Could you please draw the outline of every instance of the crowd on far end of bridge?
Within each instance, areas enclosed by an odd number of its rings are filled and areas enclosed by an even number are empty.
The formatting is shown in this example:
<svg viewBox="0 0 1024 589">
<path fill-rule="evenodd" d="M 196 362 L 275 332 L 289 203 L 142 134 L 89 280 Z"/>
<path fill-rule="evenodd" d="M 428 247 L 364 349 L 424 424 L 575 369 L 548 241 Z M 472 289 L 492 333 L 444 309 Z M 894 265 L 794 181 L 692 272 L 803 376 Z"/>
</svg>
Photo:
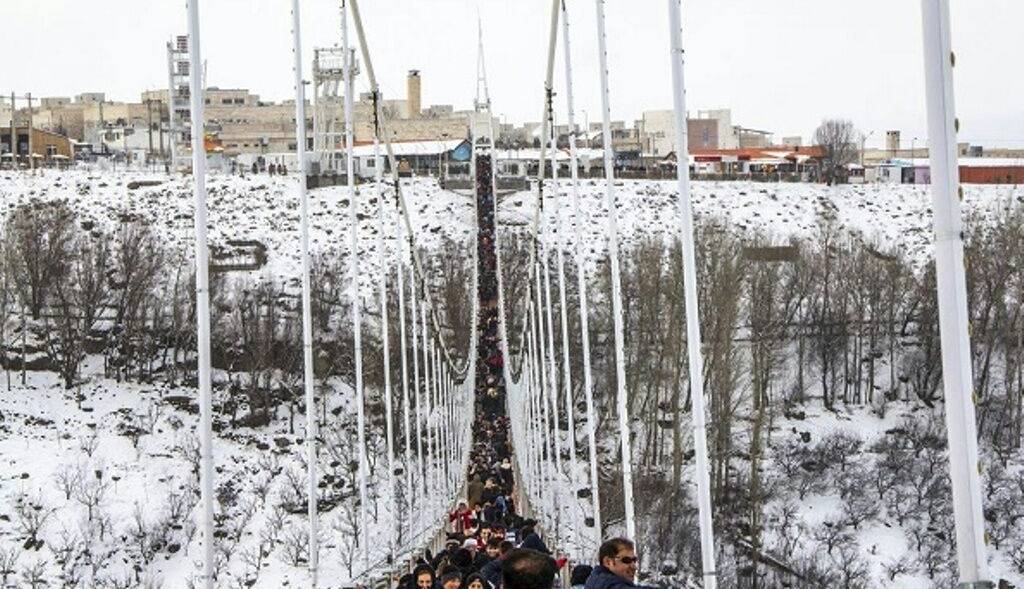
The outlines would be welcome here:
<svg viewBox="0 0 1024 589">
<path fill-rule="evenodd" d="M 436 554 L 427 553 L 419 559 L 412 573 L 404 576 L 400 582 L 401 589 L 551 589 L 558 583 L 558 572 L 566 566 L 567 559 L 554 555 L 542 538 L 536 521 L 520 516 L 514 498 L 515 480 L 508 419 L 505 404 L 504 360 L 501 343 L 495 239 L 495 204 L 489 156 L 483 155 L 477 159 L 479 301 L 476 388 L 476 409 L 465 496 L 448 516 L 450 528 L 444 549 Z M 579 564 L 571 572 L 571 586 L 575 589 L 626 589 L 633 587 L 638 562 L 633 543 L 625 539 L 616 538 L 604 542 L 597 553 L 597 566 Z"/>
</svg>

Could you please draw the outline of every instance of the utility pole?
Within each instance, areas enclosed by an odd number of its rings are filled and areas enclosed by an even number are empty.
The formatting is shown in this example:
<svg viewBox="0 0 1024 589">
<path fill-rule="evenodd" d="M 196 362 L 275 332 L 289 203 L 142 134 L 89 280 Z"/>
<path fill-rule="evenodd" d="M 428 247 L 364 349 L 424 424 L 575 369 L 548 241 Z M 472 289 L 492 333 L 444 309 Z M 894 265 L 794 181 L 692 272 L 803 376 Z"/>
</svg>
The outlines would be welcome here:
<svg viewBox="0 0 1024 589">
<path fill-rule="evenodd" d="M 17 169 L 17 159 L 18 151 L 15 119 L 16 115 L 16 108 L 15 103 L 16 97 L 14 91 L 11 94 L 11 115 L 10 128 L 11 134 L 10 136 L 11 140 L 10 144 L 12 157 L 12 169 Z"/>
<path fill-rule="evenodd" d="M 28 147 L 29 167 L 33 174 L 35 174 L 35 163 L 33 149 L 34 148 L 33 141 L 33 125 L 32 98 L 31 93 L 26 93 L 26 98 L 28 105 L 28 127 L 27 131 L 28 141 Z"/>
<path fill-rule="evenodd" d="M 161 159 L 166 159 L 166 154 L 164 140 L 164 116 L 163 111 L 164 107 L 163 103 L 160 103 L 159 122 L 159 135 L 160 155 Z"/>
<path fill-rule="evenodd" d="M 105 137 L 105 124 L 103 108 L 104 100 L 101 98 L 98 104 L 98 115 L 99 119 L 98 124 L 101 153 L 107 153 Z"/>
<path fill-rule="evenodd" d="M 147 111 L 148 141 L 147 163 L 152 160 L 153 152 L 153 136 L 152 113 L 152 98 L 146 98 Z"/>
</svg>

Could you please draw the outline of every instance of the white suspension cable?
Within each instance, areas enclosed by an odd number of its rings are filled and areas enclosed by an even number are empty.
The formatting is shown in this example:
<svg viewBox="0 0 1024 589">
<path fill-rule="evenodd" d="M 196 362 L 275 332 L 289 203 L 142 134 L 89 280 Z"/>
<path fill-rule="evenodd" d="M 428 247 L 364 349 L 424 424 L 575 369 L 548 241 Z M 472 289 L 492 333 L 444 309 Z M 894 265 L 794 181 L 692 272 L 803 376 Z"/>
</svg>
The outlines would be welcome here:
<svg viewBox="0 0 1024 589">
<path fill-rule="evenodd" d="M 558 183 L 559 175 L 557 159 L 557 136 L 554 111 L 552 107 L 552 133 L 551 142 L 552 188 L 551 193 L 554 198 L 554 230 L 553 241 L 556 251 L 556 270 L 558 286 L 562 352 L 562 387 L 567 416 L 568 430 L 567 441 L 569 454 L 565 465 L 570 489 L 574 495 L 576 491 L 575 456 L 575 437 L 569 356 L 567 316 L 566 311 L 566 295 L 564 269 L 563 238 L 561 228 L 561 197 Z M 553 321 L 550 273 L 545 271 L 545 292 L 547 308 L 548 335 L 552 345 L 549 351 L 551 373 L 556 376 L 556 365 L 555 338 L 552 325 Z M 558 381 L 555 377 L 552 391 L 554 406 L 556 440 L 560 440 L 561 434 L 558 404 Z M 557 502 L 560 516 L 566 508 L 571 510 L 575 502 L 571 500 Z M 574 548 L 578 548 L 580 543 L 579 526 L 570 524 L 574 539 Z M 545 269 L 549 259 L 547 239 L 545 239 L 543 256 Z M 563 28 L 567 22 L 563 19 Z"/>
<path fill-rule="evenodd" d="M 675 123 L 679 202 L 687 330 L 687 343 L 696 465 L 694 474 L 697 491 L 704 589 L 715 589 L 717 585 L 713 532 L 706 426 L 702 347 L 699 317 L 694 238 L 693 215 L 690 191 L 684 74 L 684 53 L 682 44 L 680 0 L 668 0 Z"/>
<path fill-rule="evenodd" d="M 401 189 L 401 185 L 396 175 L 394 187 L 401 215 L 410 239 L 410 252 L 414 274 L 426 285 L 426 275 L 414 243 L 415 237 L 408 207 Z M 364 31 L 358 0 L 349 0 L 356 30 L 365 64 L 371 91 L 381 99 L 382 95 L 376 77 Z M 449 365 L 455 366 L 454 357 L 445 342 L 435 307 L 428 289 L 423 288 L 424 303 L 430 311 L 431 322 L 438 339 L 438 344 Z M 378 112 L 377 116 L 385 143 L 389 166 L 394 171 L 398 171 L 398 164 L 387 128 L 387 121 L 380 112 L 381 107 L 379 99 L 377 106 Z M 459 371 L 460 375 L 465 373 L 469 363 L 468 358 Z"/>
<path fill-rule="evenodd" d="M 213 589 L 215 569 L 214 550 L 214 487 L 210 337 L 209 282 L 209 255 L 207 238 L 206 175 L 206 164 L 204 116 L 204 89 L 201 75 L 202 67 L 199 19 L 199 0 L 189 0 L 187 5 L 190 52 L 190 107 L 192 131 L 193 172 L 195 209 L 194 222 L 195 236 L 198 374 L 200 415 L 199 433 L 200 441 L 200 488 L 202 512 L 203 569 L 201 574 L 205 589 Z"/>
<path fill-rule="evenodd" d="M 352 73 L 353 66 L 348 35 L 347 13 L 344 8 L 343 0 L 342 21 L 343 45 L 343 81 L 345 89 L 344 111 L 347 184 L 349 199 L 350 248 L 349 256 L 350 290 L 353 335 L 354 343 L 354 367 L 357 419 L 358 467 L 360 502 L 360 521 L 364 533 L 368 533 L 369 527 L 367 486 L 369 477 L 366 450 L 366 442 L 363 375 L 362 368 L 360 270 L 358 240 L 358 193 L 355 185 L 354 168 L 353 109 L 354 83 Z M 368 567 L 370 562 L 369 542 L 365 536 L 362 540 L 364 566 Z"/>
<path fill-rule="evenodd" d="M 558 402 L 559 392 L 559 382 L 556 364 L 556 346 L 553 327 L 551 285 L 549 263 L 550 259 L 548 243 L 549 239 L 549 223 L 546 213 L 542 221 L 541 262 L 547 336 L 547 360 L 550 379 L 548 394 L 552 418 L 552 434 L 555 444 L 555 465 L 556 483 L 553 488 L 556 523 L 554 530 L 557 545 L 564 546 L 561 523 L 563 510 L 567 502 L 562 500 L 561 487 L 562 464 L 561 459 L 562 449 Z M 551 124 L 551 149 L 552 187 L 550 193 L 557 197 L 558 186 L 557 137 L 553 100 L 549 112 Z"/>
<path fill-rule="evenodd" d="M 581 229 L 578 214 L 579 189 L 578 158 L 576 143 L 576 131 L 569 23 L 566 2 L 562 0 L 561 8 L 568 122 L 569 128 L 570 174 L 573 197 L 573 205 L 576 211 L 572 220 L 577 232 L 576 245 L 576 261 L 579 280 L 578 286 L 580 302 L 581 328 L 583 333 L 584 387 L 588 402 L 588 413 L 593 411 L 589 350 L 589 337 L 586 318 L 586 277 L 580 253 Z M 566 289 L 564 271 L 564 257 L 562 244 L 561 203 L 561 197 L 556 210 L 556 232 L 559 237 L 558 262 L 559 292 L 561 307 L 561 322 L 563 346 L 563 366 L 569 435 L 569 460 L 570 482 L 575 493 L 579 487 L 579 475 L 577 463 L 575 411 L 572 395 L 572 387 L 568 329 L 568 315 L 566 305 Z M 596 468 L 596 439 L 591 435 L 592 445 L 591 452 L 592 474 L 591 489 L 595 523 L 599 521 L 599 510 Z M 576 533 L 577 559 L 583 554 L 580 538 L 579 526 L 573 526 Z M 597 525 L 597 544 L 600 544 L 600 526 Z"/>
<path fill-rule="evenodd" d="M 420 352 L 418 333 L 418 325 L 416 281 L 415 274 L 410 279 L 411 297 L 410 295 L 412 328 L 413 390 L 416 402 L 416 443 L 417 463 L 416 472 L 418 493 L 420 498 L 427 497 L 426 472 L 425 468 L 423 443 L 424 435 L 423 431 L 425 415 L 423 409 L 424 399 L 423 390 L 420 384 L 420 368 L 419 364 Z M 417 510 L 418 517 L 423 510 Z"/>
<path fill-rule="evenodd" d="M 413 465 L 411 439 L 411 400 L 410 402 L 406 325 L 404 271 L 402 230 L 400 222 L 397 227 L 398 261 L 396 265 L 399 315 L 399 323 L 401 359 L 402 391 L 404 446 L 404 460 L 405 500 L 407 509 L 411 515 L 414 495 Z"/>
<path fill-rule="evenodd" d="M 608 211 L 608 246 L 611 265 L 613 318 L 615 346 L 617 397 L 624 497 L 626 534 L 629 539 L 636 539 L 635 510 L 633 500 L 631 450 L 624 351 L 620 268 L 618 254 L 618 219 L 616 197 L 614 185 L 614 155 L 611 139 L 611 119 L 609 97 L 607 46 L 604 10 L 604 0 L 595 0 L 597 9 L 597 26 L 601 85 L 604 162 L 606 181 L 606 203 Z"/>
<path fill-rule="evenodd" d="M 427 491 L 426 495 L 432 503 L 437 501 L 437 493 L 434 456 L 433 407 L 431 380 L 430 353 L 430 341 L 427 330 L 427 315 L 425 305 L 421 305 L 421 329 L 423 361 L 424 395 L 426 403 L 425 414 L 425 428 L 427 433 L 425 478 Z"/>
<path fill-rule="evenodd" d="M 313 361 L 309 237 L 309 203 L 307 185 L 305 128 L 305 88 L 302 75 L 301 18 L 298 0 L 292 0 L 293 64 L 296 100 L 296 136 L 300 138 L 297 142 L 300 208 L 300 234 L 302 265 L 303 368 L 306 411 L 306 425 L 305 440 L 307 456 L 307 504 L 309 535 L 308 546 L 309 555 L 308 564 L 311 588 L 318 587 L 318 551 L 317 466 L 317 425 L 315 403 L 315 381 Z"/>
<path fill-rule="evenodd" d="M 543 512 L 549 529 L 553 527 L 554 522 L 549 509 L 553 506 L 553 498 L 552 493 L 555 482 L 554 470 L 553 443 L 551 432 L 551 418 L 547 392 L 548 387 L 544 386 L 545 360 L 545 354 L 543 344 L 539 344 L 535 370 L 539 384 L 538 393 L 538 402 L 540 406 L 541 422 L 542 423 L 540 440 L 543 450 L 541 456 L 544 467 L 543 477 L 542 498 L 544 507 Z M 533 320 L 532 336 L 535 342 L 542 340 L 543 328 L 541 323 L 543 315 L 541 304 L 542 297 L 538 289 L 535 299 L 536 305 Z M 537 280 L 539 285 L 539 274 Z"/>
<path fill-rule="evenodd" d="M 545 451 L 542 438 L 543 418 L 540 408 L 540 388 L 537 368 L 539 355 L 537 349 L 534 326 L 534 311 L 532 305 L 527 313 L 527 319 L 529 323 L 529 331 L 526 335 L 529 354 L 526 358 L 526 368 L 530 371 L 527 375 L 528 383 L 528 392 L 531 414 L 528 423 L 532 425 L 532 431 L 530 446 L 534 455 L 534 482 L 533 503 L 538 506 L 541 502 L 541 492 L 547 486 L 546 482 Z"/>
<path fill-rule="evenodd" d="M 954 55 L 952 49 L 949 0 L 922 0 L 924 55 L 934 219 L 936 267 L 944 389 L 957 554 L 960 588 L 993 587 L 987 557 L 983 513 L 983 491 L 981 485 L 981 464 L 978 457 L 976 414 L 964 262 L 961 202 L 963 196 L 959 181 L 956 134 L 959 130 L 959 121 L 956 117 L 953 78 Z"/>
<path fill-rule="evenodd" d="M 388 468 L 386 501 L 389 520 L 389 534 L 388 540 L 392 561 L 395 560 L 396 543 L 394 536 L 397 520 L 396 487 L 394 453 L 394 427 L 393 423 L 391 374 L 387 290 L 388 256 L 385 250 L 386 212 L 382 187 L 382 161 L 380 155 L 379 133 L 374 133 L 375 190 L 378 207 L 379 224 L 377 234 L 377 244 L 379 264 L 379 290 L 381 314 L 381 331 L 383 362 L 386 435 L 387 464 Z"/>
<path fill-rule="evenodd" d="M 543 291 L 539 291 L 539 296 L 543 296 L 544 301 L 545 313 L 542 317 L 546 322 L 546 348 L 549 379 L 548 392 L 554 427 L 553 432 L 555 452 L 555 461 L 556 473 L 562 473 L 561 456 L 561 445 L 559 425 L 558 397 L 559 383 L 556 365 L 555 341 L 553 327 L 548 244 L 548 222 L 545 215 L 542 221 L 542 234 L 540 263 L 539 267 L 543 281 Z M 550 113 L 552 130 L 551 149 L 552 181 L 552 192 L 557 192 L 558 174 L 556 156 L 556 134 L 554 130 L 554 113 L 553 108 Z"/>
<path fill-rule="evenodd" d="M 448 473 L 449 469 L 448 440 L 449 434 L 445 417 L 445 401 L 443 397 L 443 372 L 437 347 L 435 346 L 433 353 L 435 408 L 435 421 L 437 429 L 438 452 L 439 462 L 438 469 L 443 497 L 447 497 L 449 491 L 448 486 L 449 480 Z"/>
</svg>

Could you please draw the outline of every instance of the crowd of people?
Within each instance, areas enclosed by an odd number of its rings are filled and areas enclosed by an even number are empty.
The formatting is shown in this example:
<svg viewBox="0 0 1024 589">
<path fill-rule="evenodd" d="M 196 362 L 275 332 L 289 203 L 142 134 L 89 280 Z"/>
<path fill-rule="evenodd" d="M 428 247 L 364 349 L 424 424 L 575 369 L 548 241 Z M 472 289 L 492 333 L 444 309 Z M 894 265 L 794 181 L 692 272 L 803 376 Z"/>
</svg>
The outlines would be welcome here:
<svg viewBox="0 0 1024 589">
<path fill-rule="evenodd" d="M 566 559 L 554 556 L 537 531 L 535 521 L 521 517 L 517 512 L 514 497 L 515 481 L 505 399 L 504 361 L 499 326 L 497 263 L 495 247 L 495 196 L 492 189 L 491 156 L 481 155 L 477 160 L 478 225 L 479 333 L 475 395 L 476 409 L 465 499 L 449 515 L 450 528 L 444 549 L 436 554 L 426 553 L 418 561 L 412 572 L 400 580 L 400 589 L 552 589 Z M 598 555 L 599 566 L 578 565 L 572 571 L 571 586 L 578 589 L 627 589 L 633 586 L 637 561 L 632 543 L 621 538 L 603 543 Z"/>
</svg>

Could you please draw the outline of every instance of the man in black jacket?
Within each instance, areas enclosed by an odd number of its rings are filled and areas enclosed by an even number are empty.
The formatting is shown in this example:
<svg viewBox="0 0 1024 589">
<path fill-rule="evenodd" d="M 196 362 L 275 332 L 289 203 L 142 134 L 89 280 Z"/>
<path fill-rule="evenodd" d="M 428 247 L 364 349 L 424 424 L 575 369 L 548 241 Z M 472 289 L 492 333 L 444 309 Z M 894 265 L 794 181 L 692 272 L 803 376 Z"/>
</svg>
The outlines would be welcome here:
<svg viewBox="0 0 1024 589">
<path fill-rule="evenodd" d="M 638 558 L 635 552 L 635 546 L 632 541 L 622 538 L 614 538 L 604 542 L 599 549 L 598 558 L 600 565 L 595 568 L 585 584 L 585 589 L 631 589 L 637 587 L 635 581 L 638 565 Z"/>
<path fill-rule="evenodd" d="M 514 549 L 514 544 L 510 541 L 505 540 L 500 543 L 498 557 L 490 561 L 481 569 L 480 574 L 494 586 L 498 587 L 501 582 L 502 572 L 502 566 L 505 560 Z"/>
</svg>

